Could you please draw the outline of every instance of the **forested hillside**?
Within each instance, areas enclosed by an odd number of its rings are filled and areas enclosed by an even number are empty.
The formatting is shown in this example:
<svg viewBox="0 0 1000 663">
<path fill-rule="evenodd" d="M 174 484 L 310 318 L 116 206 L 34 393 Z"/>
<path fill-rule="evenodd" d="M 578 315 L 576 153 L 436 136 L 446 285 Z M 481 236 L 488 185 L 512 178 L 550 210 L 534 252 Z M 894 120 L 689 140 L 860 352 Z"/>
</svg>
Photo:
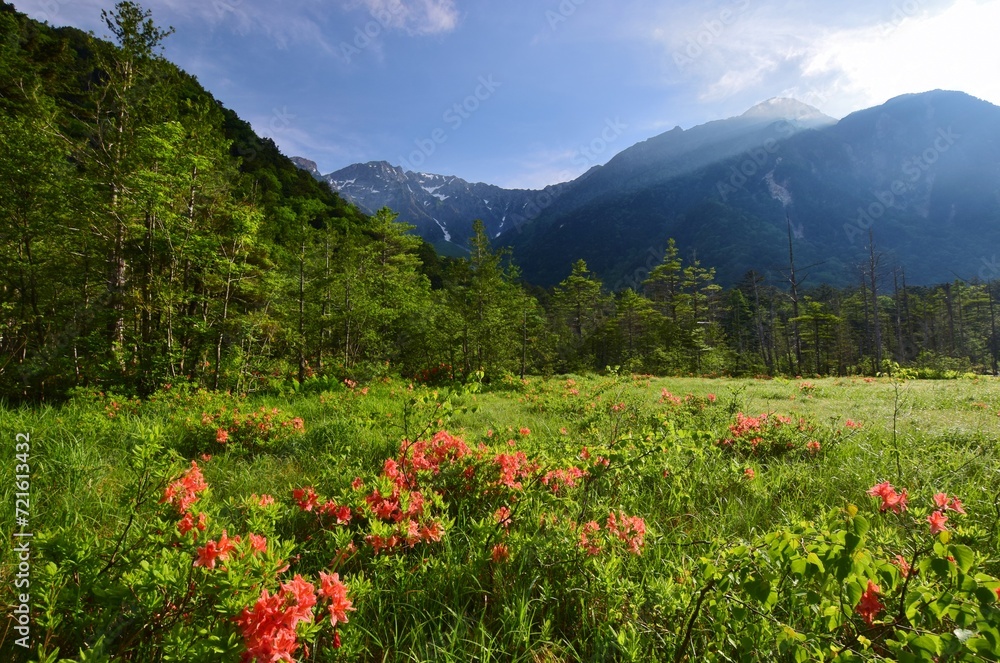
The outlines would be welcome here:
<svg viewBox="0 0 1000 663">
<path fill-rule="evenodd" d="M 492 247 L 481 223 L 476 223 L 467 260 L 443 259 L 385 209 L 368 218 L 280 154 L 275 147 L 159 54 L 168 34 L 140 6 L 125 1 L 104 17 L 117 45 L 73 29 L 44 26 L 0 3 L 0 355 L 0 395 L 16 400 L 61 398 L 75 386 L 147 394 L 166 383 L 188 382 L 246 393 L 291 379 L 358 379 L 391 372 L 426 380 L 463 378 L 482 370 L 488 381 L 509 374 L 602 370 L 610 365 L 648 373 L 770 374 L 878 372 L 911 365 L 939 374 L 948 370 L 995 371 L 997 351 L 992 280 L 999 268 L 987 264 L 977 282 L 957 281 L 937 287 L 906 288 L 905 265 L 894 264 L 873 246 L 857 269 L 857 286 L 838 290 L 821 284 L 809 265 L 794 265 L 794 232 L 769 232 L 775 254 L 789 255 L 785 281 L 767 281 L 753 271 L 728 291 L 715 284 L 714 270 L 696 260 L 691 246 L 669 244 L 666 256 L 649 259 L 610 291 L 580 260 L 559 285 L 548 291 L 525 285 L 506 251 Z"/>
</svg>

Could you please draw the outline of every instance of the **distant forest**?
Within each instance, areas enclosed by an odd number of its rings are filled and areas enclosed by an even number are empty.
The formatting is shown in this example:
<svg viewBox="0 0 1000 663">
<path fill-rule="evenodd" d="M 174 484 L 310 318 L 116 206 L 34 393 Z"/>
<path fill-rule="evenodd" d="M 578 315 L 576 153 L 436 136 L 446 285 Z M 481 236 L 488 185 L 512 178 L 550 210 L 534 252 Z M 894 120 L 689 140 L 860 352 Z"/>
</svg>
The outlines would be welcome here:
<svg viewBox="0 0 1000 663">
<path fill-rule="evenodd" d="M 932 287 L 906 286 L 904 267 L 886 264 L 873 242 L 853 287 L 838 289 L 808 282 L 808 266 L 796 265 L 790 235 L 787 280 L 775 284 L 752 272 L 732 289 L 716 285 L 713 271 L 670 242 L 664 260 L 646 275 L 639 291 L 609 292 L 581 260 L 558 286 L 545 290 L 525 284 L 505 250 L 493 247 L 479 223 L 465 259 L 441 258 L 387 209 L 367 217 L 293 164 L 187 75 L 161 57 L 161 43 L 169 37 L 138 4 L 123 1 L 104 16 L 116 45 L 71 28 L 51 29 L 0 3 L 0 350 L 0 396 L 17 401 L 61 398 L 76 386 L 144 395 L 167 383 L 189 381 L 209 388 L 251 392 L 293 379 L 367 379 L 390 372 L 425 381 L 463 379 L 481 370 L 487 378 L 618 369 L 640 373 L 728 375 L 828 375 L 891 373 L 936 377 L 972 372 L 998 373 L 994 283 L 956 281 Z"/>
</svg>

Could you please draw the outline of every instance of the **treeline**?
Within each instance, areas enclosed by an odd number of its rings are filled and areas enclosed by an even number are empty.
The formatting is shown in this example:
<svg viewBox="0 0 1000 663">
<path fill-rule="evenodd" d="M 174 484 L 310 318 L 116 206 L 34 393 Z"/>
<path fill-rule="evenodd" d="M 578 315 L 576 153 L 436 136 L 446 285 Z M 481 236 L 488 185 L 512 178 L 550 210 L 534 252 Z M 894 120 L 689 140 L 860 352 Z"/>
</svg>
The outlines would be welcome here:
<svg viewBox="0 0 1000 663">
<path fill-rule="evenodd" d="M 60 397 L 73 387 L 84 386 L 146 394 L 166 383 L 189 381 L 213 388 L 252 391 L 289 378 L 362 378 L 389 371 L 427 380 L 461 378 L 481 369 L 490 380 L 509 374 L 602 370 L 609 365 L 646 373 L 755 374 L 874 373 L 916 363 L 934 370 L 995 371 L 997 350 L 992 288 L 957 281 L 934 288 L 907 288 L 901 272 L 881 273 L 874 254 L 856 289 L 817 288 L 803 293 L 792 268 L 790 291 L 752 273 L 728 291 L 715 283 L 713 270 L 683 259 L 674 243 L 637 292 L 609 293 L 581 260 L 551 292 L 525 286 L 507 252 L 493 247 L 478 223 L 466 259 L 443 259 L 385 209 L 368 218 L 300 170 L 158 52 L 168 35 L 135 3 L 122 2 L 103 17 L 118 43 L 114 46 L 76 30 L 45 27 L 0 2 L 0 358 L 0 397 L 34 400 Z"/>
</svg>

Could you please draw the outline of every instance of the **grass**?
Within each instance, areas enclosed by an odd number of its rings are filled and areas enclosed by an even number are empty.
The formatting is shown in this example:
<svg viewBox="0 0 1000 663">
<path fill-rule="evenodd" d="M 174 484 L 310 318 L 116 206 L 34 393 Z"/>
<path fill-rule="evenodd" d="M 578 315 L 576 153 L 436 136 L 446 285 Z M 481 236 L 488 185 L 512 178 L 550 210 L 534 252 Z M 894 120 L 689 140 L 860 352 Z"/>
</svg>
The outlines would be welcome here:
<svg viewBox="0 0 1000 663">
<path fill-rule="evenodd" d="M 532 477 L 514 503 L 498 493 L 479 504 L 446 494 L 447 535 L 442 542 L 395 554 L 362 554 L 338 567 L 351 586 L 357 610 L 343 631 L 344 647 L 335 651 L 315 640 L 308 660 L 415 661 L 729 660 L 752 640 L 756 649 L 741 660 L 775 660 L 782 635 L 770 617 L 741 636 L 718 630 L 708 606 L 697 616 L 698 596 L 713 584 L 705 564 L 722 567 L 740 545 L 760 546 L 767 536 L 857 506 L 871 515 L 878 536 L 898 547 L 917 527 L 880 520 L 866 489 L 885 480 L 907 489 L 914 504 L 938 492 L 960 496 L 968 513 L 955 528 L 956 538 L 976 550 L 979 571 L 999 575 L 1000 461 L 997 451 L 1000 381 L 992 379 L 893 382 L 887 379 L 741 380 L 732 379 L 566 376 L 493 385 L 478 393 L 416 387 L 397 381 L 311 393 L 292 393 L 249 399 L 252 407 L 274 408 L 305 420 L 305 432 L 261 449 L 229 449 L 197 434 L 197 413 L 162 403 L 125 407 L 109 418 L 106 398 L 79 398 L 59 407 L 0 409 L 5 459 L 0 465 L 0 497 L 5 505 L 4 531 L 13 530 L 14 432 L 31 433 L 31 530 L 40 536 L 33 568 L 33 598 L 36 641 L 72 660 L 94 647 L 99 618 L 83 621 L 79 608 L 98 567 L 117 561 L 110 546 L 120 538 L 139 549 L 143 537 L 124 532 L 137 514 L 154 531 L 157 505 L 135 499 L 143 478 L 158 490 L 192 458 L 209 451 L 213 459 L 201 463 L 209 487 L 213 520 L 242 533 L 263 526 L 242 506 L 249 495 L 269 493 L 287 504 L 268 537 L 293 542 L 302 572 L 316 574 L 351 533 L 310 529 L 290 498 L 291 488 L 312 485 L 324 496 L 348 495 L 355 476 L 372 483 L 405 439 L 427 438 L 441 427 L 492 454 L 520 450 L 547 470 L 575 464 L 592 472 L 584 486 L 554 494 Z M 739 456 L 719 448 L 736 412 L 803 417 L 816 426 L 807 436 L 822 444 L 817 454 L 801 450 L 773 457 Z M 610 510 L 643 517 L 648 531 L 641 557 L 619 549 L 591 558 L 580 551 L 577 527 L 588 520 L 604 520 Z M 108 660 L 166 660 L 167 636 L 134 649 L 108 649 Z M 0 558 L 0 595 L 10 605 L 17 560 L 9 545 Z M 228 617 L 214 614 L 203 637 L 235 637 Z M 506 533 L 489 515 L 505 502 L 512 507 L 514 524 Z M 0 654 L 18 655 L 10 629 L 0 624 Z M 672 406 L 664 392 L 681 397 L 692 393 L 705 407 Z M 581 459 L 582 448 L 610 459 L 608 472 Z M 504 564 L 490 560 L 492 545 L 505 541 L 512 554 Z M 39 577 L 48 560 L 57 565 L 59 582 Z M 841 624 L 835 636 L 858 652 Z M 155 458 L 142 458 L 143 447 L 158 444 Z M 218 660 L 238 660 L 230 647 Z M 882 656 L 875 645 L 862 659 Z M 132 562 L 125 549 L 121 564 Z"/>
</svg>

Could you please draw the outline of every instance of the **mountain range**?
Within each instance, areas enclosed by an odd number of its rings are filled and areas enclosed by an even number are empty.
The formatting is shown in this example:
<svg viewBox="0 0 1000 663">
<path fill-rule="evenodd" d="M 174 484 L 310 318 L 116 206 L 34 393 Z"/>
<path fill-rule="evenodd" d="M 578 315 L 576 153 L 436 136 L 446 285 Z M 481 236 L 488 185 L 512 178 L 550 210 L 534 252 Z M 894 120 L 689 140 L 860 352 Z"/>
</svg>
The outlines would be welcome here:
<svg viewBox="0 0 1000 663">
<path fill-rule="evenodd" d="M 799 267 L 807 266 L 810 281 L 841 285 L 858 280 L 858 266 L 868 255 L 869 229 L 884 269 L 901 265 L 909 283 L 929 283 L 976 277 L 986 279 L 1000 276 L 993 253 L 1000 241 L 1000 108 L 963 93 L 939 90 L 897 97 L 838 121 L 805 104 L 789 99 L 771 99 L 738 116 L 684 129 L 678 127 L 630 147 L 572 181 L 538 190 L 512 190 L 444 175 L 410 172 L 383 162 L 359 163 L 323 176 L 312 163 L 310 172 L 367 212 L 387 205 L 442 252 L 461 252 L 469 236 L 473 219 L 481 219 L 496 244 L 509 245 L 528 282 L 551 286 L 567 276 L 574 261 L 581 258 L 612 288 L 638 287 L 648 270 L 658 263 L 671 236 L 686 257 L 717 268 L 720 283 L 733 284 L 751 269 L 779 278 L 788 265 L 790 234 Z M 299 158 L 298 165 L 309 170 L 311 162 Z"/>
</svg>

